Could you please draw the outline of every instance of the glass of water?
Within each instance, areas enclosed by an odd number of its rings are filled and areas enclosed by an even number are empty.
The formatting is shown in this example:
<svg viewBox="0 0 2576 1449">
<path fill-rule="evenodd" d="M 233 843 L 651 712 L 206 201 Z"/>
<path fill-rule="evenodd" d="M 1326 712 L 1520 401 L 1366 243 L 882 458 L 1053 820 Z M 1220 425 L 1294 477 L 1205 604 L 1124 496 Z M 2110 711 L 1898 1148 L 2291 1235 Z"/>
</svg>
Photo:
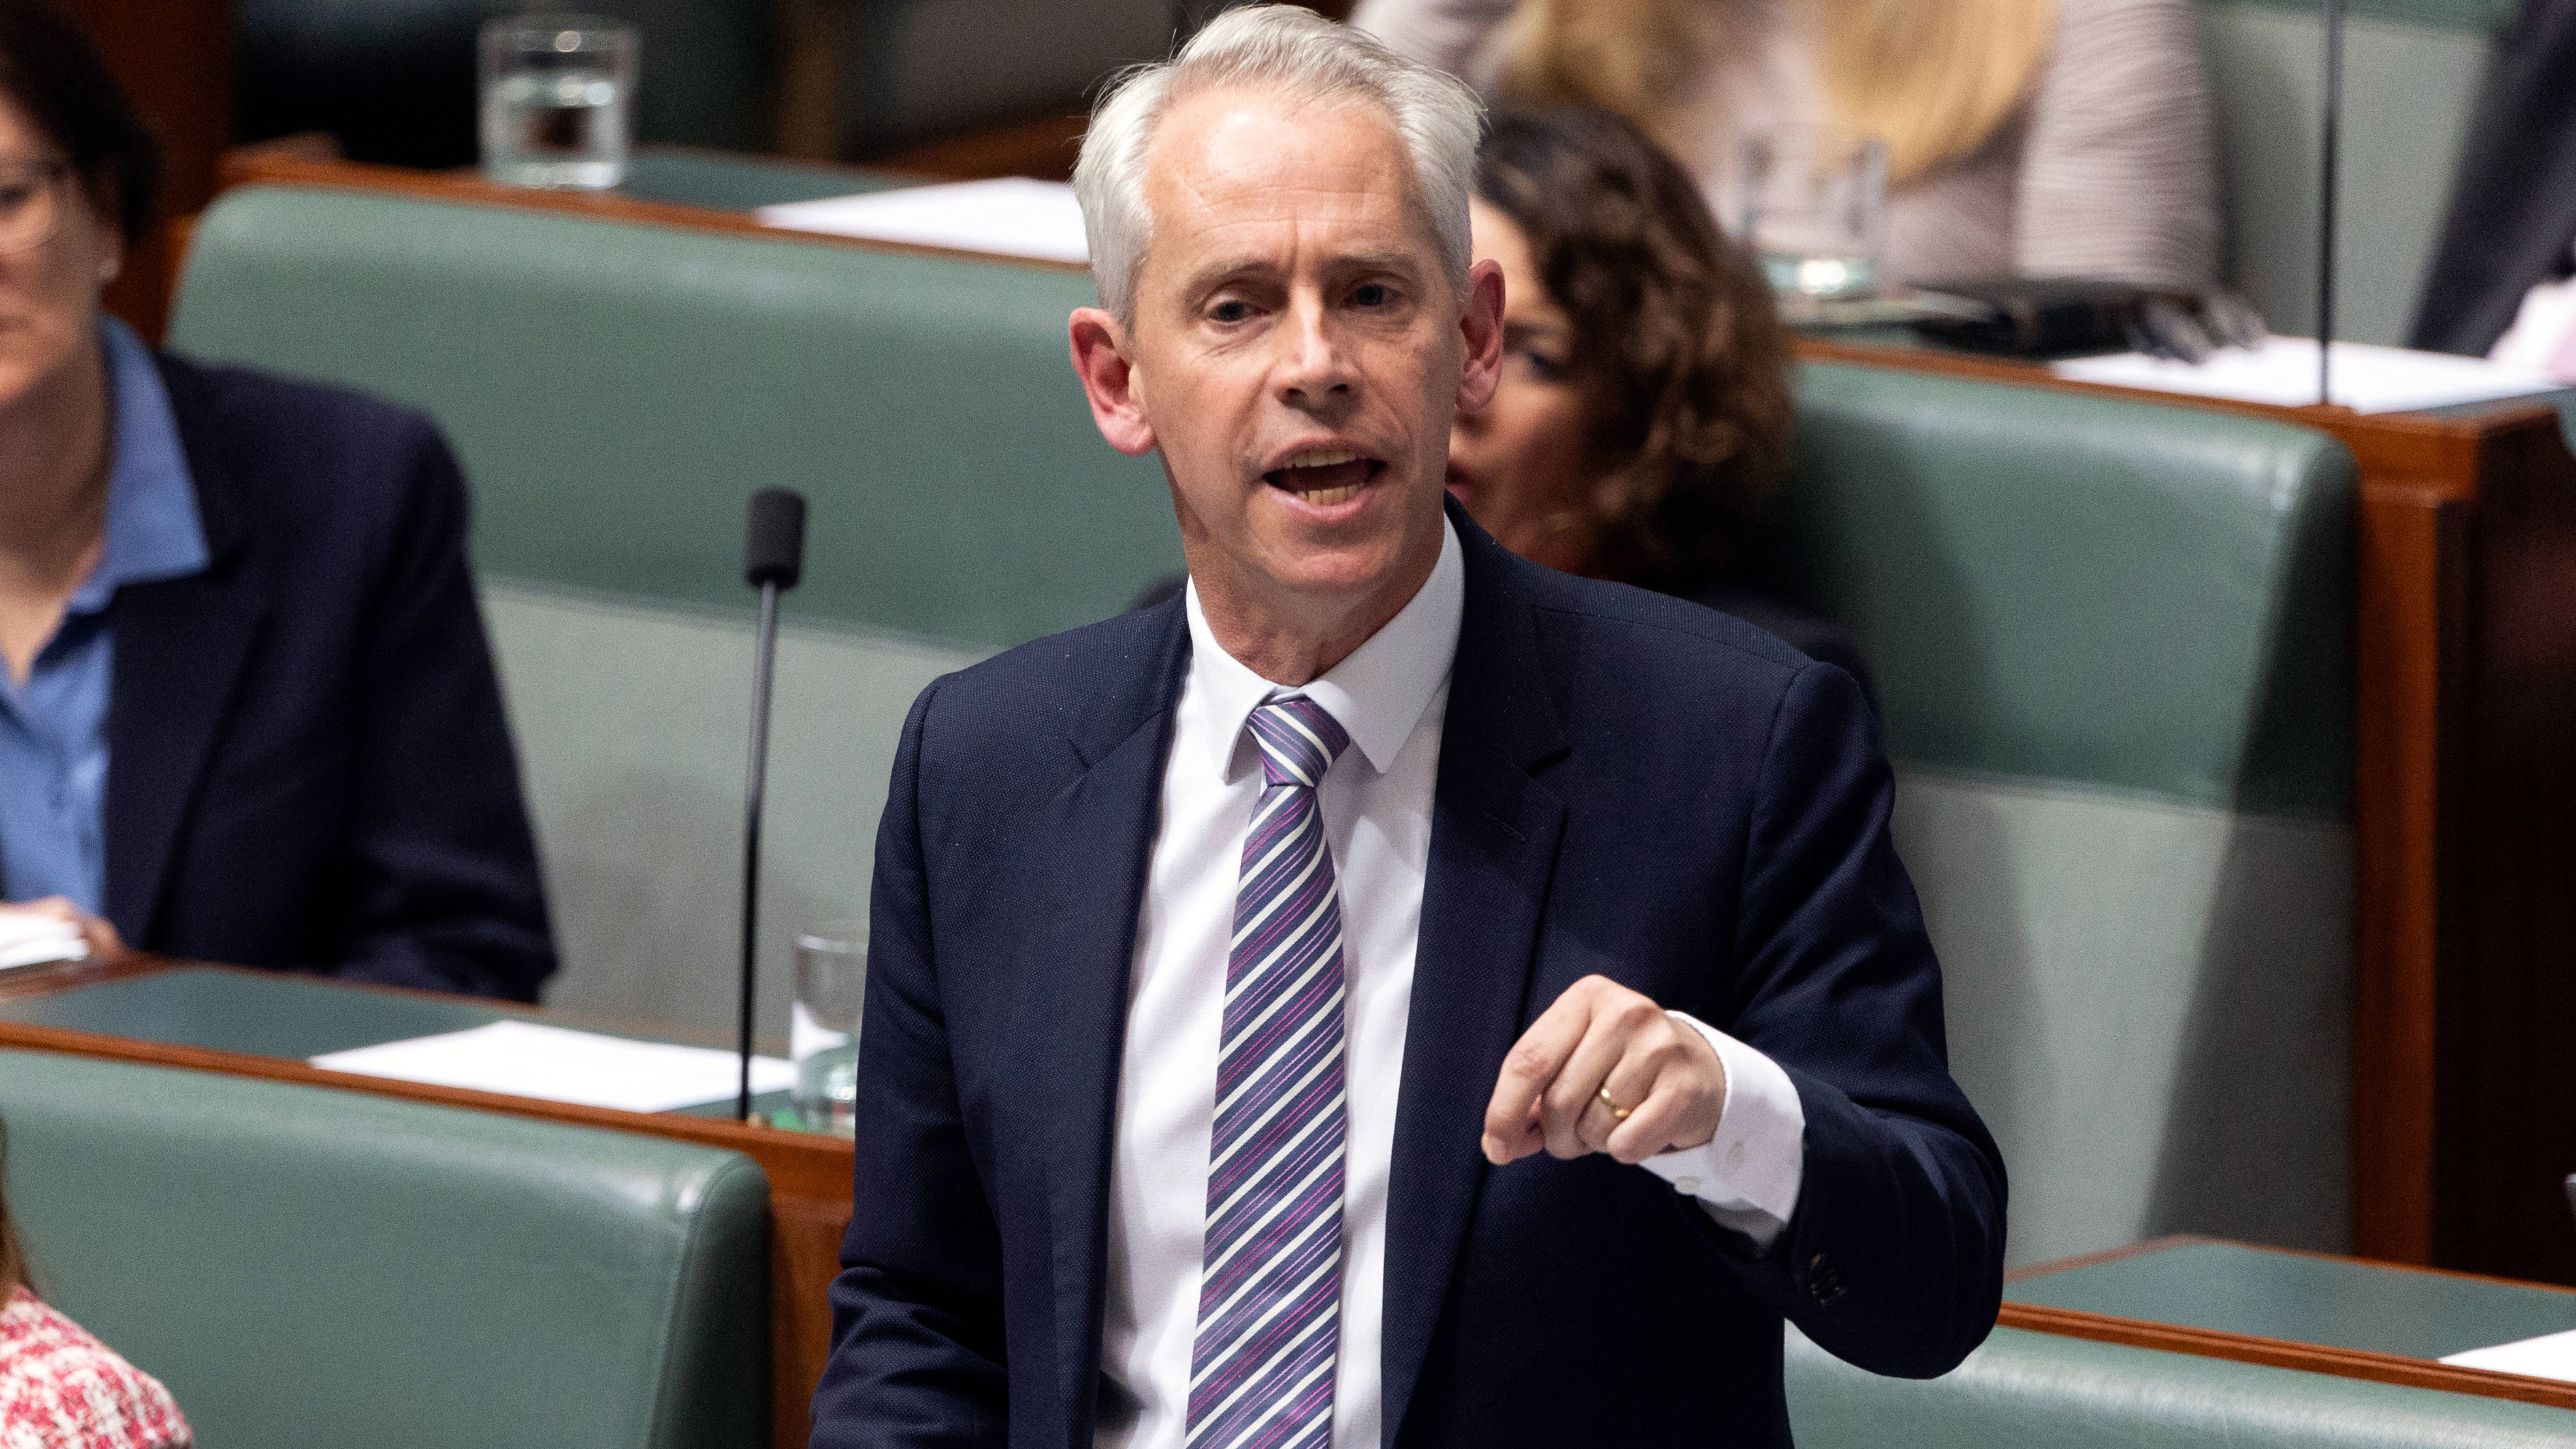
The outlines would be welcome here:
<svg viewBox="0 0 2576 1449">
<path fill-rule="evenodd" d="M 1887 181 L 1885 141 L 1880 137 L 1822 125 L 1786 127 L 1749 134 L 1741 140 L 1733 209 L 1736 235 L 1757 252 L 1767 279 L 1793 322 L 1800 304 L 1870 295 L 1878 284 L 1884 249 Z"/>
<path fill-rule="evenodd" d="M 480 139 L 484 175 L 498 183 L 541 188 L 607 189 L 618 185 L 625 177 L 630 149 L 630 120 L 637 69 L 637 36 L 633 27 L 595 15 L 533 14 L 490 20 L 482 27 L 480 41 Z"/>
<path fill-rule="evenodd" d="M 859 1034 L 866 970 L 866 934 L 862 923 L 832 923 L 799 934 L 795 942 L 790 1054 L 797 1073 L 792 1100 L 805 1127 L 851 1136 L 855 1127 L 855 1090 Z"/>
</svg>

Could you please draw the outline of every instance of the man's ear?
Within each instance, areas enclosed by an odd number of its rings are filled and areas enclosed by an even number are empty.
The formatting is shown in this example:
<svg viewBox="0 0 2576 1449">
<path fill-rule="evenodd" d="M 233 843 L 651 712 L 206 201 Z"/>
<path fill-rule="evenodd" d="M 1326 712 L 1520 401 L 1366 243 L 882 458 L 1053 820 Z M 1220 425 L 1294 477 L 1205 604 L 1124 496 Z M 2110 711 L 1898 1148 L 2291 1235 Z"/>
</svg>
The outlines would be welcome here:
<svg viewBox="0 0 2576 1449">
<path fill-rule="evenodd" d="M 1457 395 L 1457 412 L 1466 413 L 1478 412 L 1490 402 L 1498 386 L 1503 356 L 1503 334 L 1504 282 L 1498 261 L 1487 259 L 1476 263 L 1468 275 L 1467 293 L 1460 324 L 1466 347 L 1466 360 Z"/>
<path fill-rule="evenodd" d="M 1080 377 L 1097 427 L 1110 446 L 1131 457 L 1152 452 L 1157 442 L 1136 393 L 1132 361 L 1127 354 L 1125 331 L 1111 314 L 1099 308 L 1079 308 L 1071 313 L 1069 324 L 1071 360 Z"/>
</svg>

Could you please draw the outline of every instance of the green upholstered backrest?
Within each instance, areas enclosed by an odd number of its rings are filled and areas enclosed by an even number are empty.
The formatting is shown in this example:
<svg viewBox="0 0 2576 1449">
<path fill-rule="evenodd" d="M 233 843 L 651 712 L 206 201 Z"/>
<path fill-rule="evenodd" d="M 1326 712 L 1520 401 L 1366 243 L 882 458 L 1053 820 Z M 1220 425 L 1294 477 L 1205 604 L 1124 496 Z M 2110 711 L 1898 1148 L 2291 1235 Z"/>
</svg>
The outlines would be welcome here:
<svg viewBox="0 0 2576 1449">
<path fill-rule="evenodd" d="M 2576 1413 L 2535 1405 L 2179 1354 L 2000 1327 L 1960 1368 L 1937 1380 L 1911 1381 L 1873 1376 L 1839 1362 L 1792 1329 L 1788 1333 L 1785 1377 L 1792 1429 L 1800 1449 L 2066 1449 L 2206 1449 L 2552 1449 L 2576 1449 Z"/>
<path fill-rule="evenodd" d="M 1900 787 L 1896 829 L 1944 963 L 1953 1068 L 1996 1132 L 2014 1180 L 2011 1251 L 2018 1262 L 2064 1257 L 2169 1232 L 2198 1232 L 2328 1250 L 2344 1248 L 2352 841 L 2348 824 L 2352 463 L 2342 446 L 2312 430 L 2208 412 L 1870 368 L 1810 366 L 1801 374 L 1798 448 L 1766 557 L 1782 586 L 1857 632 L 1877 673 Z"/>
<path fill-rule="evenodd" d="M 1800 375 L 1798 443 L 1768 566 L 1790 590 L 1859 631 L 1886 706 L 1890 753 L 1903 762 L 1961 772 L 2053 780 L 2191 805 L 2340 820 L 2348 798 L 2351 460 L 2339 445 L 2311 430 L 2195 409 L 2165 408 L 1877 368 L 1809 365 Z"/>
<path fill-rule="evenodd" d="M 799 486 L 814 499 L 807 581 L 789 601 L 767 845 L 764 1018 L 783 1027 L 786 940 L 797 927 L 861 911 L 887 764 L 906 703 L 930 679 L 987 651 L 1105 615 L 1180 558 L 1156 465 L 1118 456 L 1096 436 L 1064 356 L 1063 315 L 1091 295 L 1080 274 L 305 190 L 256 189 L 227 196 L 199 227 L 172 334 L 182 349 L 356 385 L 425 407 L 449 429 L 477 488 L 477 552 L 567 959 L 552 1002 L 710 1026 L 728 1024 L 750 598 L 738 581 L 741 500 L 755 485 Z M 1876 663 L 1901 782 L 1897 826 L 1947 965 L 1954 1064 L 2013 1167 L 2015 1257 L 2049 1258 L 2178 1230 L 2340 1248 L 2349 902 L 2348 458 L 2320 434 L 2213 414 L 1848 367 L 1801 374 L 1801 432 L 1773 555 L 1798 592 L 1857 631 Z"/>
<path fill-rule="evenodd" d="M 299 1444 L 468 1449 L 507 1444 L 666 1449 L 760 1445 L 767 1392 L 766 1177 L 745 1156 L 661 1139 L 552 1124 L 342 1091 L 30 1052 L 0 1051 L 0 1111 L 8 1126 L 7 1193 L 42 1295 L 169 1387 L 206 1449 Z"/>
<path fill-rule="evenodd" d="M 1092 299 L 1086 274 L 601 223 L 531 212 L 451 206 L 323 190 L 261 188 L 230 193 L 200 223 L 173 324 L 173 342 L 200 355 L 318 375 L 426 408 L 446 426 L 476 486 L 478 562 L 492 574 L 666 601 L 737 605 L 744 501 L 756 487 L 796 487 L 809 497 L 808 566 L 794 602 L 801 615 L 996 647 L 1097 619 L 1179 560 L 1167 497 L 1154 464 L 1120 457 L 1100 441 L 1068 370 L 1065 314 Z"/>
</svg>

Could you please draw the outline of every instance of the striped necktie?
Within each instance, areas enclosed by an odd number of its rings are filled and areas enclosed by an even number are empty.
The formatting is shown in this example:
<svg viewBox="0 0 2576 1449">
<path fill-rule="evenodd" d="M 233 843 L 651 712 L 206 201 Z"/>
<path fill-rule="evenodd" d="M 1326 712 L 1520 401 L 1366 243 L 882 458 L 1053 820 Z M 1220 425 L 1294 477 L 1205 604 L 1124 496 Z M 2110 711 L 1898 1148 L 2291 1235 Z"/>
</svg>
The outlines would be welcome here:
<svg viewBox="0 0 2576 1449">
<path fill-rule="evenodd" d="M 1343 954 L 1337 882 L 1314 789 L 1350 738 L 1329 713 L 1309 699 L 1291 696 L 1258 707 L 1248 722 L 1260 749 L 1265 783 L 1244 847 L 1228 969 L 1214 1117 L 1203 1267 L 1188 1409 L 1188 1449 L 1324 1449 L 1330 1442 L 1338 1330 L 1345 1138 Z"/>
</svg>

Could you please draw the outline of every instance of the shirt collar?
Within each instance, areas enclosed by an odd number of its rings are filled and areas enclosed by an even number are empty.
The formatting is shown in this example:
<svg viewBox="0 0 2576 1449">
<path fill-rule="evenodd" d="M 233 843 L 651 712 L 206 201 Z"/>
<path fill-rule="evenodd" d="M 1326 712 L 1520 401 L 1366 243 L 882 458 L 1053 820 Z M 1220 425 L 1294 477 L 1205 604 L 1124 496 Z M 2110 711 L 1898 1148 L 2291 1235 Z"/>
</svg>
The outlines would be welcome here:
<svg viewBox="0 0 2576 1449">
<path fill-rule="evenodd" d="M 101 319 L 101 336 L 113 407 L 111 440 L 112 456 L 102 551 L 97 565 L 68 602 L 68 613 L 87 614 L 103 609 L 120 586 L 192 575 L 207 567 L 209 555 L 192 475 L 185 459 L 168 393 L 148 348 L 122 322 L 110 316 Z"/>
<path fill-rule="evenodd" d="M 1449 674 L 1457 646 L 1464 602 L 1463 554 L 1459 540 L 1444 511 L 1442 549 L 1432 572 L 1413 598 L 1377 632 L 1319 678 L 1295 689 L 1269 682 L 1225 652 L 1208 627 L 1194 579 L 1185 590 L 1185 607 L 1192 644 L 1190 685 L 1208 700 L 1210 762 L 1228 782 L 1250 767 L 1251 751 L 1242 748 L 1250 712 L 1273 698 L 1303 693 L 1340 722 L 1371 767 L 1382 774 L 1390 767 Z"/>
</svg>

